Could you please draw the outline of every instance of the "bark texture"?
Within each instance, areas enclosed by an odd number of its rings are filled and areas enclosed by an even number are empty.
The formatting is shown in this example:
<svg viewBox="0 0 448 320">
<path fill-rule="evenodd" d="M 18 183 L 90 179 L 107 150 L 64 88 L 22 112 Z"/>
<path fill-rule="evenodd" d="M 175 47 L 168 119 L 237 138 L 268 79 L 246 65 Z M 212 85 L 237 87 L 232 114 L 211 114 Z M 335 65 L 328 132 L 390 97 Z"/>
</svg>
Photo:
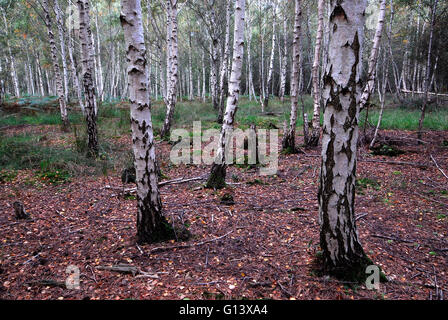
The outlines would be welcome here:
<svg viewBox="0 0 448 320">
<path fill-rule="evenodd" d="M 318 27 L 317 31 L 313 65 L 312 70 L 313 92 L 313 99 L 314 103 L 312 123 L 312 131 L 310 136 L 307 142 L 308 145 L 314 147 L 318 145 L 320 137 L 320 106 L 321 102 L 320 85 L 320 75 L 319 77 L 320 64 L 321 58 L 320 60 L 322 42 L 323 34 L 323 28 L 324 10 L 325 0 L 318 0 Z"/>
<path fill-rule="evenodd" d="M 366 0 L 347 0 L 342 2 L 334 0 L 331 3 L 330 27 L 331 33 L 330 37 L 328 62 L 324 76 L 324 86 L 323 95 L 325 104 L 322 149 L 322 160 L 318 198 L 319 202 L 320 244 L 323 253 L 322 258 L 325 271 L 340 278 L 349 279 L 356 279 L 365 274 L 365 268 L 369 261 L 364 252 L 358 237 L 355 220 L 355 188 L 359 109 L 361 86 L 360 76 L 362 67 L 363 31 L 365 18 Z"/>
<path fill-rule="evenodd" d="M 299 77 L 301 42 L 301 23 L 302 15 L 301 4 L 301 0 L 295 0 L 294 28 L 293 37 L 293 55 L 291 79 L 291 110 L 289 127 L 284 134 L 282 144 L 282 148 L 284 152 L 293 153 L 296 151 L 295 140 L 296 129 L 297 113 L 297 108 L 299 93 Z"/>
<path fill-rule="evenodd" d="M 42 0 L 42 6 L 44 11 L 45 23 L 47 28 L 51 53 L 52 62 L 55 75 L 56 87 L 61 115 L 62 125 L 63 131 L 68 130 L 69 124 L 66 105 L 64 90 L 63 82 L 59 64 L 58 60 L 57 51 L 54 34 L 52 28 L 52 22 L 49 9 L 48 2 L 47 0 Z"/>
<path fill-rule="evenodd" d="M 177 21 L 177 0 L 167 0 L 167 5 L 166 3 L 168 13 L 167 38 L 168 65 L 167 93 L 166 102 L 167 108 L 165 120 L 161 132 L 161 137 L 167 137 L 170 133 L 172 123 L 174 114 L 177 97 L 178 77 L 178 39 L 177 30 L 178 26 Z"/>
<path fill-rule="evenodd" d="M 225 185 L 226 170 L 225 155 L 226 146 L 234 128 L 234 121 L 239 99 L 243 57 L 244 51 L 244 38 L 245 16 L 245 0 L 237 0 L 235 4 L 235 26 L 234 33 L 233 54 L 232 67 L 229 85 L 229 95 L 227 99 L 226 108 L 223 121 L 217 154 L 209 177 L 207 183 L 207 187 L 216 189 L 223 188 Z"/>
<path fill-rule="evenodd" d="M 79 34 L 82 52 L 82 76 L 85 98 L 85 110 L 87 127 L 88 143 L 88 153 L 92 156 L 97 156 L 99 151 L 98 147 L 97 124 L 97 115 L 96 94 L 94 84 L 94 56 L 90 23 L 90 6 L 88 0 L 79 0 L 77 1 L 79 12 L 80 29 Z"/>
<path fill-rule="evenodd" d="M 172 238 L 173 232 L 162 213 L 162 205 L 158 188 L 158 181 L 153 130 L 151 116 L 151 105 L 147 70 L 146 49 L 144 40 L 140 0 L 122 0 L 120 20 L 124 31 L 126 46 L 126 53 L 128 65 L 127 72 L 128 76 L 129 96 L 131 107 L 131 121 L 133 148 L 135 160 L 137 191 L 137 242 L 142 243 L 152 243 Z"/>
<path fill-rule="evenodd" d="M 374 39 L 369 61 L 367 82 L 361 97 L 360 110 L 362 111 L 369 101 L 370 97 L 374 90 L 376 75 L 376 68 L 381 41 L 386 9 L 386 0 L 381 0 L 379 16 Z"/>
</svg>

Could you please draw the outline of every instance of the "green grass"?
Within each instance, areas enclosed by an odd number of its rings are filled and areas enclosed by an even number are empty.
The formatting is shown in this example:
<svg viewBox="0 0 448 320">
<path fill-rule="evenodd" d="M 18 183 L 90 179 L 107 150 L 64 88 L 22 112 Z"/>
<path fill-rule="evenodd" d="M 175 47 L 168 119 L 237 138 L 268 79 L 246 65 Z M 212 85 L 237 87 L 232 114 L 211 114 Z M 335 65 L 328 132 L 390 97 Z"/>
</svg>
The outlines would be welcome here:
<svg viewBox="0 0 448 320">
<path fill-rule="evenodd" d="M 49 146 L 40 142 L 41 134 L 24 134 L 13 136 L 0 135 L 0 170 L 36 169 L 44 172 L 51 179 L 60 177 L 66 172 L 70 175 L 76 175 L 88 168 L 93 169 L 86 171 L 106 174 L 111 169 L 120 170 L 131 162 L 130 146 L 119 145 L 114 142 L 130 132 L 130 123 L 129 104 L 118 100 L 100 104 L 99 109 L 98 121 L 100 144 L 100 156 L 97 160 L 86 158 L 86 139 L 84 119 L 77 105 L 70 105 L 69 117 L 73 130 L 64 137 L 74 140 L 73 145 L 66 147 Z M 6 106 L 0 106 L 0 128 L 19 125 L 61 125 L 56 97 L 35 97 L 27 96 L 19 99 L 8 100 Z M 273 112 L 274 115 L 261 114 L 260 103 L 243 96 L 240 100 L 235 123 L 239 128 L 245 129 L 254 124 L 259 128 L 267 129 L 276 127 L 282 130 L 284 121 L 289 120 L 290 100 L 282 102 L 276 98 L 271 98 L 266 112 Z M 177 102 L 174 118 L 173 128 L 184 128 L 191 129 L 194 121 L 201 121 L 203 129 L 213 128 L 220 129 L 220 125 L 216 123 L 217 113 L 210 102 L 190 101 Z M 381 129 L 417 130 L 420 113 L 418 101 L 407 101 L 401 105 L 393 104 L 393 100 L 389 97 L 388 106 L 384 113 Z M 426 115 L 424 128 L 428 130 L 448 130 L 448 109 L 431 105 Z M 157 135 L 161 128 L 165 117 L 166 108 L 162 100 L 153 101 L 152 117 L 154 129 Z M 313 102 L 311 96 L 307 95 L 303 99 L 306 111 L 311 119 Z M 376 107 L 369 110 L 369 121 L 375 125 L 380 111 Z M 304 123 L 301 115 L 302 99 L 299 100 L 297 123 L 299 133 Z M 360 124 L 362 127 L 365 115 L 364 110 L 360 117 Z M 3 173 L 3 179 L 9 179 Z"/>
</svg>

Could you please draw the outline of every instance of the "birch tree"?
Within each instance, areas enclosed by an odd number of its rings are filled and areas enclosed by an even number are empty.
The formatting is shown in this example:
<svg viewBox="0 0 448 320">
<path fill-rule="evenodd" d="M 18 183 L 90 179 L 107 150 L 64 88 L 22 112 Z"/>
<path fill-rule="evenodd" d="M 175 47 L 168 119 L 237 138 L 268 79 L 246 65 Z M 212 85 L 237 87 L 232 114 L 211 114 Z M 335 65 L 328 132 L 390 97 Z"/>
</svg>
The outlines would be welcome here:
<svg viewBox="0 0 448 320">
<path fill-rule="evenodd" d="M 69 123 L 66 104 L 62 75 L 61 75 L 56 46 L 54 34 L 52 28 L 52 22 L 49 9 L 48 2 L 47 0 L 42 0 L 42 7 L 44 11 L 44 17 L 49 39 L 50 48 L 56 84 L 56 89 L 58 97 L 62 123 L 62 129 L 66 132 L 69 128 Z"/>
<path fill-rule="evenodd" d="M 97 113 L 96 94 L 94 84 L 94 54 L 92 40 L 92 35 L 90 25 L 90 6 L 88 0 L 79 0 L 77 1 L 79 12 L 79 22 L 80 26 L 79 35 L 82 52 L 82 76 L 85 98 L 85 107 L 88 141 L 88 154 L 92 156 L 97 156 L 99 152 L 97 130 Z"/>
<path fill-rule="evenodd" d="M 330 28 L 331 32 L 329 46 L 328 62 L 323 79 L 324 83 L 323 95 L 325 103 L 322 148 L 322 158 L 318 196 L 319 202 L 320 243 L 322 251 L 322 258 L 325 271 L 338 277 L 351 279 L 365 275 L 365 268 L 370 262 L 364 252 L 359 239 L 355 219 L 355 189 L 359 110 L 360 103 L 362 58 L 366 0 L 347 0 L 342 2 L 331 0 Z"/>
<path fill-rule="evenodd" d="M 218 124 L 222 124 L 223 119 L 224 107 L 224 102 L 227 91 L 225 90 L 228 82 L 227 76 L 228 72 L 228 62 L 230 51 L 230 23 L 231 5 L 231 1 L 227 1 L 226 8 L 226 25 L 224 50 L 220 78 L 220 100 L 218 116 Z"/>
<path fill-rule="evenodd" d="M 61 51 L 60 52 L 62 64 L 63 77 L 64 83 L 64 92 L 66 101 L 68 101 L 68 96 L 69 92 L 68 87 L 68 70 L 66 57 L 66 53 L 65 38 L 64 34 L 62 13 L 58 0 L 54 0 L 54 9 L 56 16 L 56 23 L 58 31 L 60 46 Z"/>
<path fill-rule="evenodd" d="M 234 126 L 235 115 L 237 111 L 238 103 L 240 92 L 240 87 L 244 49 L 245 6 L 245 0 L 236 0 L 235 7 L 235 22 L 234 33 L 233 54 L 232 67 L 229 85 L 229 92 L 219 141 L 219 145 L 216 157 L 212 167 L 210 175 L 207 182 L 207 187 L 218 189 L 225 187 L 226 167 L 226 158 L 225 160 L 226 147 L 228 143 L 233 143 L 228 141 L 232 134 Z"/>
<path fill-rule="evenodd" d="M 314 59 L 312 69 L 313 93 L 313 110 L 312 127 L 312 131 L 310 136 L 307 142 L 308 145 L 314 147 L 318 145 L 320 137 L 320 106 L 321 102 L 320 83 L 320 61 L 323 32 L 324 9 L 325 1 L 323 0 L 318 0 L 318 24 L 315 47 L 314 55 Z"/>
<path fill-rule="evenodd" d="M 376 75 L 376 66 L 378 58 L 379 47 L 380 47 L 385 16 L 386 10 L 386 0 L 381 0 L 379 13 L 377 25 L 372 48 L 369 61 L 368 70 L 367 82 L 362 94 L 361 98 L 360 107 L 361 112 L 369 101 L 370 97 L 374 90 Z"/>
<path fill-rule="evenodd" d="M 291 78 L 291 111 L 290 116 L 289 127 L 284 134 L 282 142 L 282 149 L 290 153 L 294 153 L 296 149 L 295 144 L 296 125 L 297 117 L 297 108 L 299 93 L 299 71 L 300 65 L 301 43 L 301 23 L 302 17 L 301 0 L 295 0 L 294 24 L 293 39 L 293 54 Z"/>
<path fill-rule="evenodd" d="M 287 2 L 286 4 L 286 1 L 284 5 L 283 26 L 283 49 L 281 58 L 280 85 L 280 92 L 279 94 L 281 102 L 285 101 L 284 100 L 285 93 L 286 89 L 287 67 L 288 57 L 288 36 L 287 31 L 288 17 L 286 13 Z"/>
<path fill-rule="evenodd" d="M 424 101 L 421 110 L 421 115 L 419 120 L 418 135 L 418 139 L 421 140 L 422 136 L 423 123 L 425 116 L 426 108 L 428 104 L 429 96 L 429 91 L 431 64 L 432 46 L 434 31 L 436 12 L 437 12 L 438 0 L 432 0 L 431 15 L 430 30 L 429 43 L 428 48 L 427 63 L 425 71 L 424 88 Z"/>
<path fill-rule="evenodd" d="M 125 34 L 129 96 L 131 107 L 131 123 L 133 147 L 135 162 L 137 189 L 137 243 L 151 243 L 172 238 L 173 234 L 170 231 L 170 227 L 162 213 L 162 205 L 158 188 L 158 179 L 156 167 L 156 160 L 154 138 L 151 116 L 151 108 L 149 79 L 146 66 L 146 50 L 143 31 L 141 4 L 140 0 L 122 0 L 120 20 Z"/>
<path fill-rule="evenodd" d="M 178 75 L 178 39 L 177 30 L 178 26 L 177 21 L 177 0 L 167 0 L 166 6 L 168 19 L 167 28 L 167 52 L 168 56 L 167 61 L 168 61 L 167 88 L 166 106 L 167 108 L 165 120 L 161 132 L 161 137 L 169 136 L 173 119 L 177 97 Z"/>
</svg>

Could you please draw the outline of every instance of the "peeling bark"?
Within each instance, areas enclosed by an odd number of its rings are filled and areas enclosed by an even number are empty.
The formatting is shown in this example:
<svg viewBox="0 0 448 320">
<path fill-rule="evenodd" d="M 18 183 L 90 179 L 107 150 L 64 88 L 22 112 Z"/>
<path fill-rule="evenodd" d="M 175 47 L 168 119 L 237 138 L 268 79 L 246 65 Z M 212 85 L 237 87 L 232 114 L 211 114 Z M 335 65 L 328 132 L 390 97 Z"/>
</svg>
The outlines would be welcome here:
<svg viewBox="0 0 448 320">
<path fill-rule="evenodd" d="M 361 62 L 364 36 L 363 30 L 365 18 L 366 0 L 347 0 L 343 2 L 332 0 L 331 5 L 330 27 L 331 33 L 329 47 L 328 63 L 325 71 L 323 96 L 325 105 L 322 146 L 322 162 L 318 195 L 319 205 L 320 240 L 324 270 L 329 273 L 344 279 L 355 279 L 365 274 L 365 268 L 369 261 L 364 252 L 358 236 L 355 220 L 355 189 L 359 110 L 361 87 L 360 75 L 362 66 Z"/>
<path fill-rule="evenodd" d="M 239 99 L 243 57 L 244 51 L 244 38 L 245 16 L 245 0 L 237 0 L 235 4 L 235 26 L 234 33 L 233 54 L 232 67 L 229 85 L 229 94 L 227 101 L 219 143 L 219 147 L 217 151 L 217 155 L 213 164 L 211 172 L 207 182 L 207 187 L 218 189 L 225 187 L 226 168 L 225 157 L 226 144 L 231 136 L 234 126 L 234 121 Z"/>
<path fill-rule="evenodd" d="M 299 93 L 299 71 L 300 65 L 301 43 L 301 25 L 302 15 L 301 4 L 301 0 L 295 0 L 294 29 L 293 36 L 294 34 L 293 43 L 293 55 L 291 79 L 291 110 L 289 127 L 284 134 L 282 144 L 282 150 L 293 154 L 296 150 L 295 141 L 296 128 L 297 114 L 297 108 Z"/>
<path fill-rule="evenodd" d="M 47 0 L 43 0 L 42 5 L 44 12 L 45 22 L 47 29 L 48 34 L 52 60 L 56 83 L 56 88 L 58 96 L 59 103 L 62 123 L 62 128 L 65 132 L 69 127 L 69 122 L 67 112 L 63 83 L 58 60 L 54 34 L 52 30 L 52 23 L 49 10 L 48 2 Z"/>
<path fill-rule="evenodd" d="M 317 31 L 313 65 L 312 69 L 313 93 L 314 108 L 312 122 L 312 131 L 307 143 L 309 146 L 316 147 L 319 143 L 321 127 L 320 126 L 320 106 L 321 102 L 320 81 L 320 60 L 322 42 L 323 32 L 323 28 L 324 10 L 325 0 L 318 0 L 318 27 Z"/>
<path fill-rule="evenodd" d="M 167 108 L 165 120 L 161 132 L 161 137 L 163 138 L 168 136 L 170 132 L 177 100 L 178 74 L 178 39 L 177 30 L 178 26 L 177 21 L 177 0 L 167 0 L 167 14 L 169 18 L 167 19 L 169 23 L 167 27 L 167 41 L 168 63 L 167 68 L 169 69 L 167 82 L 167 95 L 166 100 Z"/>
<path fill-rule="evenodd" d="M 96 95 L 93 77 L 94 79 L 94 59 L 92 39 L 90 24 L 90 17 L 89 12 L 90 8 L 88 0 L 78 0 L 77 2 L 79 11 L 80 29 L 79 34 L 82 52 L 82 75 L 85 98 L 85 108 L 88 139 L 88 153 L 92 156 L 97 156 L 99 151 L 97 132 L 97 116 Z"/>
<path fill-rule="evenodd" d="M 120 20 L 124 31 L 126 46 L 126 54 L 128 65 L 127 72 L 128 76 L 129 96 L 131 107 L 131 122 L 133 149 L 135 160 L 137 191 L 137 243 L 152 243 L 173 238 L 174 234 L 162 213 L 162 205 L 158 188 L 158 181 L 154 139 L 151 115 L 151 105 L 148 81 L 146 51 L 143 32 L 141 4 L 139 0 L 122 0 Z"/>
</svg>

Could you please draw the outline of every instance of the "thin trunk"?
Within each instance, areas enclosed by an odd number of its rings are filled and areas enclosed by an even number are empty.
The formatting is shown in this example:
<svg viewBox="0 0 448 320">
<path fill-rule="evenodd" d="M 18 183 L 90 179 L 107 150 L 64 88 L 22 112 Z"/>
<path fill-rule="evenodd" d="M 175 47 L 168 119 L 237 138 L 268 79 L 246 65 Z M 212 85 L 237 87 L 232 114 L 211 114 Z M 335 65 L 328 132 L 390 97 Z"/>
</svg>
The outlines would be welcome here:
<svg viewBox="0 0 448 320">
<path fill-rule="evenodd" d="M 96 95 L 93 78 L 94 76 L 94 53 L 92 41 L 92 35 L 90 25 L 90 17 L 89 13 L 90 7 L 88 0 L 79 0 L 77 1 L 79 12 L 79 17 L 80 27 L 79 34 L 82 51 L 82 76 L 86 103 L 85 105 L 88 141 L 88 154 L 91 156 L 97 156 L 99 152 L 97 130 L 97 118 Z"/>
<path fill-rule="evenodd" d="M 225 98 L 227 97 L 227 90 L 226 90 L 228 79 L 227 80 L 228 68 L 228 63 L 230 51 L 230 24 L 231 6 L 232 2 L 227 0 L 226 11 L 226 31 L 225 38 L 224 51 L 222 61 L 220 77 L 220 102 L 219 107 L 218 118 L 217 122 L 221 125 L 223 121 L 224 105 Z"/>
<path fill-rule="evenodd" d="M 376 68 L 378 57 L 379 48 L 381 43 L 382 33 L 384 24 L 384 20 L 386 11 L 386 0 L 381 0 L 380 9 L 375 35 L 369 61 L 368 70 L 367 83 L 363 91 L 361 98 L 360 110 L 362 111 L 369 102 L 370 97 L 374 90 L 375 81 L 376 75 Z"/>
<path fill-rule="evenodd" d="M 58 0 L 54 0 L 55 11 L 56 15 L 56 23 L 59 37 L 61 52 L 62 67 L 64 84 L 64 92 L 66 101 L 68 101 L 69 90 L 68 89 L 69 85 L 68 82 L 68 72 L 66 56 L 65 41 L 65 39 L 63 25 L 64 24 L 62 16 L 61 8 L 60 8 Z"/>
<path fill-rule="evenodd" d="M 384 50 L 383 67 L 383 80 L 381 92 L 380 99 L 381 106 L 378 120 L 372 140 L 370 143 L 369 148 L 373 148 L 375 144 L 381 124 L 384 112 L 385 104 L 387 81 L 389 74 L 389 68 L 387 58 L 386 50 Z"/>
<path fill-rule="evenodd" d="M 84 116 L 85 114 L 85 106 L 82 95 L 82 90 L 81 88 L 76 66 L 73 53 L 74 47 L 73 38 L 71 35 L 71 30 L 68 30 L 68 51 L 69 55 L 70 65 L 72 76 L 73 85 L 77 95 L 79 105 Z"/>
<path fill-rule="evenodd" d="M 425 93 L 424 98 L 424 102 L 421 109 L 421 116 L 419 120 L 418 137 L 419 140 L 422 140 L 422 134 L 423 124 L 425 116 L 426 108 L 428 104 L 429 96 L 428 91 L 429 93 L 430 75 L 432 47 L 433 38 L 435 22 L 435 18 L 437 10 L 438 0 L 434 0 L 433 5 L 431 11 L 431 17 L 430 34 L 428 51 L 426 68 L 425 72 L 424 91 Z"/>
<path fill-rule="evenodd" d="M 294 28 L 293 35 L 293 55 L 291 79 L 291 109 L 289 126 L 288 130 L 284 134 L 282 144 L 282 149 L 288 153 L 292 153 L 296 152 L 295 139 L 296 130 L 297 112 L 297 107 L 299 95 L 299 73 L 300 63 L 299 65 L 301 50 L 301 25 L 302 15 L 301 4 L 301 0 L 295 0 Z M 308 124 L 304 122 L 304 126 L 307 126 Z M 307 140 L 307 137 L 304 138 Z"/>
<path fill-rule="evenodd" d="M 167 36 L 169 48 L 168 52 L 169 56 L 168 60 L 169 62 L 169 76 L 167 90 L 167 108 L 165 120 L 161 132 L 161 137 L 164 138 L 170 134 L 176 104 L 178 81 L 178 38 L 177 31 L 178 27 L 177 20 L 177 0 L 167 0 L 167 7 L 170 24 L 168 28 Z"/>
<path fill-rule="evenodd" d="M 240 83 L 241 81 L 242 66 L 244 49 L 245 5 L 245 0 L 236 0 L 235 7 L 235 26 L 234 33 L 233 54 L 232 67 L 229 85 L 229 94 L 227 101 L 221 133 L 216 157 L 207 182 L 207 187 L 217 189 L 225 187 L 226 167 L 226 161 L 225 156 L 227 143 L 233 143 L 228 141 L 232 134 L 238 103 L 241 87 Z"/>
<path fill-rule="evenodd" d="M 55 75 L 56 87 L 59 102 L 62 124 L 62 128 L 64 131 L 69 129 L 69 122 L 68 118 L 65 98 L 64 91 L 63 81 L 58 60 L 57 51 L 54 34 L 52 30 L 52 23 L 48 4 L 48 0 L 43 0 L 42 5 L 44 12 L 45 18 L 45 22 L 48 32 L 51 55 Z"/>
<path fill-rule="evenodd" d="M 12 50 L 7 40 L 6 45 L 8 49 L 9 59 L 10 64 L 11 68 L 11 77 L 13 82 L 15 95 L 16 97 L 20 97 L 20 90 L 19 85 L 16 68 L 15 65 L 15 58 L 12 54 Z M 4 26 L 7 33 L 8 34 L 9 34 L 9 30 L 5 12 L 2 10 L 4 22 Z"/>
<path fill-rule="evenodd" d="M 262 104 L 263 104 L 263 108 L 261 109 L 265 110 L 268 108 L 270 91 L 272 84 L 273 80 L 274 64 L 275 57 L 276 39 L 276 20 L 275 22 L 276 11 L 275 4 L 274 7 L 274 17 L 272 33 L 272 46 L 271 50 L 269 66 L 267 82 L 266 85 L 264 98 Z"/>
<path fill-rule="evenodd" d="M 286 89 L 287 67 L 288 47 L 288 42 L 287 25 L 288 21 L 287 16 L 285 13 L 283 24 L 283 51 L 282 55 L 280 59 L 281 63 L 281 68 L 280 89 L 280 94 L 279 92 L 280 99 L 283 103 Z"/>
<path fill-rule="evenodd" d="M 322 43 L 323 29 L 324 10 L 325 0 L 319 0 L 318 5 L 318 27 L 317 31 L 315 47 L 314 56 L 314 60 L 312 68 L 313 88 L 313 98 L 314 104 L 313 111 L 312 126 L 313 126 L 312 130 L 311 135 L 307 141 L 309 146 L 315 147 L 319 144 L 320 134 L 320 106 L 321 102 L 320 83 L 320 52 Z"/>
</svg>

